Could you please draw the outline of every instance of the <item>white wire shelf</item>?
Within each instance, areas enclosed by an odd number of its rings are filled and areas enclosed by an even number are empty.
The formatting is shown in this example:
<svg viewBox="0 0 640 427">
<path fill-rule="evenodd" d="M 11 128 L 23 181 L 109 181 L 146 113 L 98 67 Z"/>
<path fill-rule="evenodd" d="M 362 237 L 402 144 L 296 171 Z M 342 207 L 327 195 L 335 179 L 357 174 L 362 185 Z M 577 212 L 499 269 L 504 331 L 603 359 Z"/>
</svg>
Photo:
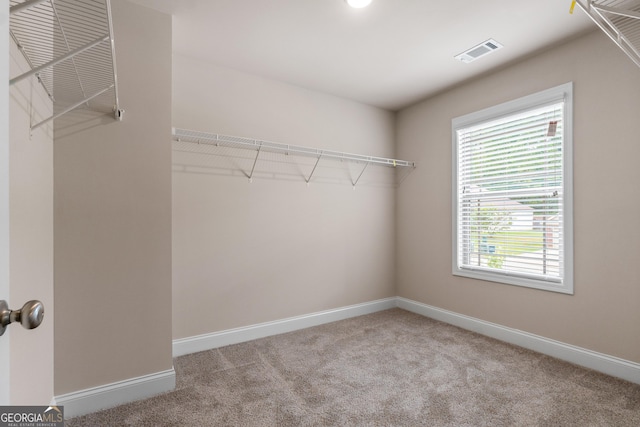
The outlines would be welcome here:
<svg viewBox="0 0 640 427">
<path fill-rule="evenodd" d="M 106 113 L 113 112 L 116 119 L 122 119 L 122 111 L 119 104 L 114 39 L 110 0 L 10 0 L 10 36 L 16 44 L 30 66 L 31 70 L 10 79 L 10 86 L 28 78 L 37 78 L 54 103 L 54 115 L 31 126 L 32 130 L 66 113 L 83 105 L 92 110 Z"/>
<path fill-rule="evenodd" d="M 416 168 L 416 163 L 404 160 L 343 152 L 287 144 L 244 137 L 231 136 L 177 128 L 172 128 L 173 141 L 208 145 L 213 146 L 245 149 L 255 151 L 256 153 L 251 170 L 246 176 L 251 180 L 261 153 L 267 152 L 315 158 L 315 162 L 309 176 L 305 178 L 306 183 L 310 182 L 321 160 L 330 159 L 360 163 L 364 165 L 358 176 L 352 183 L 355 187 L 369 165 L 373 165 L 394 168 Z"/>
<path fill-rule="evenodd" d="M 597 24 L 600 29 L 612 39 L 618 46 L 636 65 L 640 67 L 640 0 L 576 0 L 576 2 L 585 13 Z"/>
</svg>

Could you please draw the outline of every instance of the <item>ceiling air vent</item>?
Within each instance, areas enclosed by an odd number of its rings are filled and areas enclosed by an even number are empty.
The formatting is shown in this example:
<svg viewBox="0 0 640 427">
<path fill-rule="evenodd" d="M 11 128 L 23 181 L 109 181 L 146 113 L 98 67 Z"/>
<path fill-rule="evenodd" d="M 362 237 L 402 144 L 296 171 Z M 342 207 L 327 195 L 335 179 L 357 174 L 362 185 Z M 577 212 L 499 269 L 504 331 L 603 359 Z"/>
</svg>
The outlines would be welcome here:
<svg viewBox="0 0 640 427">
<path fill-rule="evenodd" d="M 503 47 L 501 44 L 492 39 L 490 39 L 480 44 L 475 46 L 460 54 L 455 56 L 455 58 L 463 62 L 468 63 L 488 54 Z"/>
</svg>

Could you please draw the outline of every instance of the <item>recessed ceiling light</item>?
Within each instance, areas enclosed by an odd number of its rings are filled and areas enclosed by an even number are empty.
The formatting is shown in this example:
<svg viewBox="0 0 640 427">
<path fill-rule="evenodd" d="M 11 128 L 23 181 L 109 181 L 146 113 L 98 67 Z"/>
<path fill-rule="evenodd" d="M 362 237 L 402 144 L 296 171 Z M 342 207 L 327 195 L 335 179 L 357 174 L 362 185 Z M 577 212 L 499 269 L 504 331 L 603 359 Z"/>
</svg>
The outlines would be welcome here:
<svg viewBox="0 0 640 427">
<path fill-rule="evenodd" d="M 372 0 L 345 0 L 347 4 L 354 8 L 363 8 L 367 6 L 371 3 Z"/>
</svg>

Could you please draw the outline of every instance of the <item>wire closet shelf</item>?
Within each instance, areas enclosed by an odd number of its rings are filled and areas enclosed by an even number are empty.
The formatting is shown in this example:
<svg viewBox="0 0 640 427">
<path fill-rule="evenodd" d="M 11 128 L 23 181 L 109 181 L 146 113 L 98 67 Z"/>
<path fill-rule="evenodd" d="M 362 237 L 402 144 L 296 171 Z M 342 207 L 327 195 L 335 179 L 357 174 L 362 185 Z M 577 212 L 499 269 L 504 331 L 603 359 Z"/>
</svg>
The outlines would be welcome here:
<svg viewBox="0 0 640 427">
<path fill-rule="evenodd" d="M 224 135 L 177 128 L 172 129 L 173 140 L 177 142 L 183 142 L 252 150 L 256 152 L 251 171 L 248 175 L 250 182 L 261 152 L 269 152 L 315 158 L 315 163 L 309 176 L 304 178 L 308 185 L 311 180 L 321 159 L 330 159 L 354 162 L 364 164 L 362 171 L 353 183 L 354 188 L 368 166 L 373 165 L 395 168 L 416 168 L 416 163 L 404 160 L 358 154 L 293 145 L 250 138 Z"/>
<path fill-rule="evenodd" d="M 601 30 L 609 36 L 618 46 L 636 65 L 640 67 L 640 0 L 574 0 L 598 26 Z"/>
<path fill-rule="evenodd" d="M 115 50 L 110 0 L 10 0 L 10 36 L 16 44 L 31 69 L 10 79 L 10 86 L 30 77 L 36 77 L 54 104 L 54 114 L 38 123 L 32 124 L 31 129 L 33 130 L 83 105 L 92 110 L 105 113 L 114 113 L 116 120 L 121 120 L 123 112 L 119 106 Z"/>
</svg>

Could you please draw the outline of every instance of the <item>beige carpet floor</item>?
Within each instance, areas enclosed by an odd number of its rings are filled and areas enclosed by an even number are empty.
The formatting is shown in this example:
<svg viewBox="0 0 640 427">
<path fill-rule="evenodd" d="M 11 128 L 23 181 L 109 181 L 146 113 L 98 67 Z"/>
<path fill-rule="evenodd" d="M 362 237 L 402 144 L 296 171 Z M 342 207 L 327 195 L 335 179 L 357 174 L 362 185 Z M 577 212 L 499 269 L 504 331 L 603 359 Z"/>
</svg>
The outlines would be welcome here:
<svg viewBox="0 0 640 427">
<path fill-rule="evenodd" d="M 588 370 L 398 309 L 373 314 L 245 343 L 176 358 L 177 387 L 175 391 L 68 421 L 67 427 L 88 426 L 582 426 L 640 426 L 640 386 Z"/>
</svg>

